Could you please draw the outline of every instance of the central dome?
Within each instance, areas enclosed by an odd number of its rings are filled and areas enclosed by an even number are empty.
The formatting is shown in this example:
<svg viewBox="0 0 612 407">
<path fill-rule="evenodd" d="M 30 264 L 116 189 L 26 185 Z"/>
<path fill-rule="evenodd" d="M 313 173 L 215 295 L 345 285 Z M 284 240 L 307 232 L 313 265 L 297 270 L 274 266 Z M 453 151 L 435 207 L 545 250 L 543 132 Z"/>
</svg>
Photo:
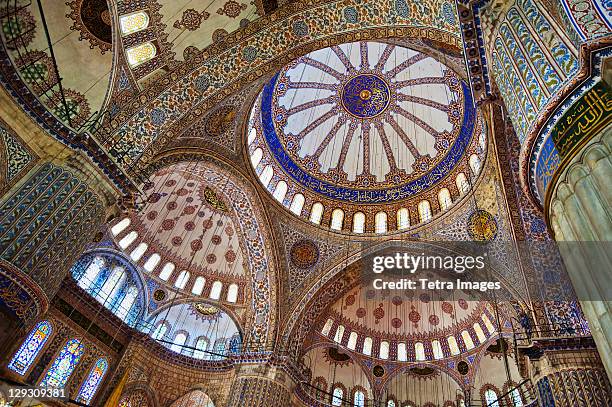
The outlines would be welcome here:
<svg viewBox="0 0 612 407">
<path fill-rule="evenodd" d="M 362 205 L 387 205 L 385 210 L 392 209 L 388 205 L 412 199 L 436 187 L 457 192 L 455 185 L 469 183 L 466 174 L 461 175 L 460 182 L 454 182 L 460 172 L 465 172 L 469 154 L 483 153 L 484 147 L 477 151 L 478 138 L 473 135 L 482 130 L 482 124 L 474 106 L 469 88 L 454 71 L 428 54 L 397 45 L 366 41 L 339 45 L 315 51 L 297 59 L 282 69 L 265 85 L 252 110 L 249 128 L 249 150 L 252 162 L 263 183 L 282 201 L 287 195 L 304 194 L 306 202 L 336 205 L 354 205 L 357 212 Z M 451 193 L 453 199 L 467 191 L 462 185 L 460 192 Z"/>
</svg>

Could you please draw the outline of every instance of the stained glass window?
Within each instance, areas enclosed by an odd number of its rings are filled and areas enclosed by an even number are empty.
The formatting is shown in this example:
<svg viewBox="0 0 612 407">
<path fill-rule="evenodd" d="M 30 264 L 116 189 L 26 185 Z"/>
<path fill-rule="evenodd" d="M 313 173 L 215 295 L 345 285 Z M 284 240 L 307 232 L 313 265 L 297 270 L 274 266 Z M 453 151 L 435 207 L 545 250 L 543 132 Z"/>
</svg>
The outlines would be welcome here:
<svg viewBox="0 0 612 407">
<path fill-rule="evenodd" d="M 197 339 L 195 346 L 196 349 L 193 354 L 194 358 L 200 359 L 204 359 L 207 354 L 204 350 L 207 350 L 208 344 L 208 340 L 206 337 L 202 336 Z"/>
<path fill-rule="evenodd" d="M 100 358 L 95 364 L 92 368 L 87 378 L 82 385 L 77 397 L 77 401 L 82 402 L 86 404 L 90 403 L 100 384 L 108 368 L 108 361 L 104 358 Z"/>
<path fill-rule="evenodd" d="M 52 387 L 63 388 L 74 369 L 79 362 L 84 352 L 84 346 L 79 339 L 70 339 L 60 352 L 45 376 L 40 385 L 44 387 Z"/>
<path fill-rule="evenodd" d="M 342 399 L 344 394 L 343 390 L 339 387 L 336 387 L 333 391 L 332 406 L 341 406 L 342 404 Z"/>
<path fill-rule="evenodd" d="M 127 35 L 144 29 L 149 25 L 149 17 L 147 13 L 141 11 L 127 15 L 125 15 L 120 17 L 120 23 L 121 31 L 123 35 Z"/>
<path fill-rule="evenodd" d="M 157 49 L 151 42 L 147 42 L 128 49 L 126 51 L 128 62 L 132 67 L 139 65 L 145 62 L 150 60 L 155 57 L 157 53 Z"/>
<path fill-rule="evenodd" d="M 354 395 L 354 399 L 353 402 L 354 406 L 359 407 L 364 407 L 365 405 L 365 395 L 362 390 L 357 390 Z"/>
<path fill-rule="evenodd" d="M 44 346 L 52 332 L 52 325 L 47 321 L 40 321 L 30 333 L 19 349 L 15 354 L 8 365 L 8 368 L 21 375 L 24 375 L 40 351 Z"/>
<path fill-rule="evenodd" d="M 485 393 L 485 397 L 486 405 L 490 407 L 499 407 L 498 398 L 497 394 L 494 390 L 490 389 L 487 389 Z"/>
<path fill-rule="evenodd" d="M 89 264 L 85 270 L 84 274 L 78 279 L 78 285 L 84 289 L 88 290 L 96 280 L 100 272 L 104 266 L 104 261 L 100 256 L 96 256 Z"/>
</svg>

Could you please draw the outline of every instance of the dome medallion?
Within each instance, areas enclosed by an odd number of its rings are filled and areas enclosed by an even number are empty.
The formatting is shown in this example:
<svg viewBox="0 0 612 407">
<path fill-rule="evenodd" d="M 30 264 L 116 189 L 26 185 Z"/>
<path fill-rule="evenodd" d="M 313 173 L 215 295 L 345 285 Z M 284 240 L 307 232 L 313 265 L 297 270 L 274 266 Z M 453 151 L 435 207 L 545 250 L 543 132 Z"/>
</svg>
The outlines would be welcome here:
<svg viewBox="0 0 612 407">
<path fill-rule="evenodd" d="M 390 89 L 384 79 L 376 75 L 370 74 L 361 74 L 352 78 L 343 85 L 341 98 L 344 109 L 353 116 L 357 118 L 363 119 L 376 117 L 386 109 L 390 101 Z"/>
</svg>

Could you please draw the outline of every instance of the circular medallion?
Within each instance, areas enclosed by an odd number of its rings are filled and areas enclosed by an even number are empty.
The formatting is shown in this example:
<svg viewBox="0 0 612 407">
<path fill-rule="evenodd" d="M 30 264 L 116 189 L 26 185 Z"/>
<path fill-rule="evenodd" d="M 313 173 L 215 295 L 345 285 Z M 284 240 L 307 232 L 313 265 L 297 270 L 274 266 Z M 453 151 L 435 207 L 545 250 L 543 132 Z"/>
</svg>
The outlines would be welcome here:
<svg viewBox="0 0 612 407">
<path fill-rule="evenodd" d="M 381 77 L 371 74 L 361 74 L 352 78 L 343 85 L 341 98 L 342 105 L 346 111 L 355 117 L 363 119 L 376 117 L 383 112 L 389 104 L 390 98 L 390 90 L 388 85 Z"/>
<path fill-rule="evenodd" d="M 495 239 L 498 229 L 497 223 L 494 217 L 488 212 L 484 210 L 477 210 L 470 215 L 467 223 L 468 233 L 473 240 L 486 242 Z"/>
<path fill-rule="evenodd" d="M 460 374 L 465 375 L 469 372 L 469 367 L 468 363 L 464 361 L 460 361 L 457 365 L 457 370 L 458 370 Z"/>
<path fill-rule="evenodd" d="M 375 365 L 373 369 L 373 375 L 380 378 L 380 377 L 384 376 L 385 372 L 385 370 L 382 366 L 378 365 Z"/>
<path fill-rule="evenodd" d="M 219 109 L 212 114 L 206 121 L 204 127 L 206 134 L 212 137 L 219 137 L 226 133 L 233 125 L 236 117 L 236 109 L 232 106 L 224 106 Z"/>
<path fill-rule="evenodd" d="M 166 298 L 166 294 L 164 290 L 160 289 L 158 289 L 154 291 L 153 296 L 154 300 L 158 302 L 162 301 Z"/>
<path fill-rule="evenodd" d="M 313 241 L 304 239 L 293 244 L 290 250 L 290 259 L 292 264 L 298 268 L 303 269 L 307 269 L 315 265 L 319 258 L 319 249 Z"/>
</svg>

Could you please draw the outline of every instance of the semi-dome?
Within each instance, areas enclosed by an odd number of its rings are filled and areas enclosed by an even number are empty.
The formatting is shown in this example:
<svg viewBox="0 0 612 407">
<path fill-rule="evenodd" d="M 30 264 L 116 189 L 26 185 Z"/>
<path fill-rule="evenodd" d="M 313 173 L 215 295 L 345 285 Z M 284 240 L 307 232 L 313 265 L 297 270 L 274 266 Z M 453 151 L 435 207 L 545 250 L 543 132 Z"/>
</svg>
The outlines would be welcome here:
<svg viewBox="0 0 612 407">
<path fill-rule="evenodd" d="M 469 87 L 457 74 L 441 62 L 426 54 L 402 46 L 375 42 L 355 42 L 318 50 L 301 57 L 282 69 L 264 86 L 252 109 L 248 140 L 252 163 L 262 183 L 276 198 L 295 213 L 308 218 L 314 223 L 327 224 L 333 229 L 365 233 L 402 229 L 429 220 L 434 214 L 445 210 L 470 188 L 471 181 L 478 175 L 486 146 L 482 123 L 473 102 Z M 376 215 L 384 206 L 386 218 L 384 228 L 376 225 Z M 418 208 L 422 200 L 429 201 L 428 215 Z M 408 213 L 398 214 L 403 207 Z"/>
</svg>

